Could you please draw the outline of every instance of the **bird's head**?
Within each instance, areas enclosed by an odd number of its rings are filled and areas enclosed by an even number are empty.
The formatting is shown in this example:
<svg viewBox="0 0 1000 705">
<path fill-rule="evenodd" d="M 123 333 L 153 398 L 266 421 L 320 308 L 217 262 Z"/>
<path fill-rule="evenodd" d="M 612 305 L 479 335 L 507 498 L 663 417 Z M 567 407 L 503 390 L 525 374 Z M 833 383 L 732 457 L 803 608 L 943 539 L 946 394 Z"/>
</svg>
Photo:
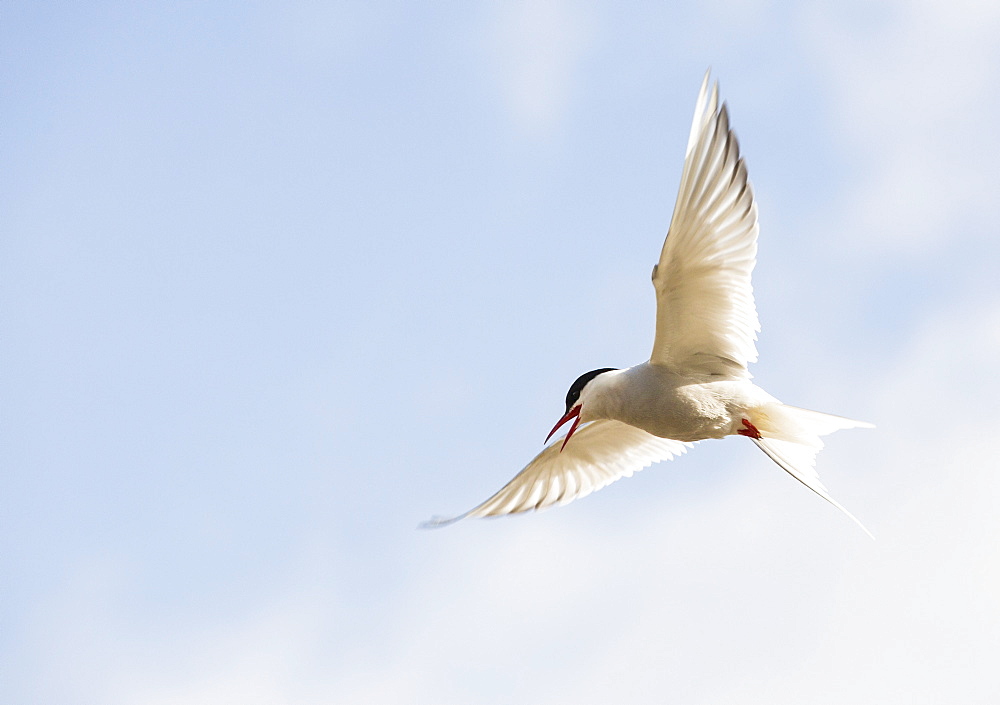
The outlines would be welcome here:
<svg viewBox="0 0 1000 705">
<path fill-rule="evenodd" d="M 588 391 L 592 391 L 592 387 L 588 387 L 595 378 L 606 372 L 616 371 L 616 368 L 602 368 L 584 373 L 573 382 L 566 396 L 566 409 L 565 413 L 552 429 L 546 438 L 546 442 L 565 424 L 573 418 L 573 423 L 563 442 L 560 453 L 575 432 L 580 422 L 583 405 L 586 400 Z"/>
</svg>

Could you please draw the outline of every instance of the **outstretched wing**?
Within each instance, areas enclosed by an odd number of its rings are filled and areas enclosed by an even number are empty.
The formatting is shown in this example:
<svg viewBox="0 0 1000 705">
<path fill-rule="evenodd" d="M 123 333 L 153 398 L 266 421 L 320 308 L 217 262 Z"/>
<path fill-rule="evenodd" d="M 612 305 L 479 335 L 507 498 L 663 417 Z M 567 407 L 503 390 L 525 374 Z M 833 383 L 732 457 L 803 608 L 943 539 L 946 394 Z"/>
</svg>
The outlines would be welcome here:
<svg viewBox="0 0 1000 705">
<path fill-rule="evenodd" d="M 538 454 L 526 467 L 498 492 L 479 506 L 455 518 L 435 518 L 422 525 L 426 528 L 446 525 L 467 517 L 498 516 L 540 509 L 553 505 L 563 505 L 600 489 L 623 477 L 627 477 L 655 462 L 669 459 L 684 452 L 690 444 L 654 436 L 638 428 L 613 420 L 596 420 L 578 429 L 561 453 L 562 438 L 558 439 Z"/>
<path fill-rule="evenodd" d="M 677 199 L 668 233 L 652 278 L 657 298 L 656 334 L 650 362 L 689 372 L 749 379 L 748 364 L 758 359 L 754 342 L 759 328 L 751 284 L 751 273 L 756 260 L 758 226 L 756 205 L 735 135 L 730 129 L 726 105 L 718 106 L 718 83 L 709 88 L 709 76 L 706 72 L 696 106 Z"/>
</svg>

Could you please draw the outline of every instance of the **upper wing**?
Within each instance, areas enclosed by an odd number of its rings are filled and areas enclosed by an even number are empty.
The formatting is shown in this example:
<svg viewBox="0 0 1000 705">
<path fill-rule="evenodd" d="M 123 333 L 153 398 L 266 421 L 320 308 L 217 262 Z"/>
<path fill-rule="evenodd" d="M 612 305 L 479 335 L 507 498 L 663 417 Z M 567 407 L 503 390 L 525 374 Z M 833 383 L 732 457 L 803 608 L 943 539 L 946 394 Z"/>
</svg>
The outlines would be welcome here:
<svg viewBox="0 0 1000 705">
<path fill-rule="evenodd" d="M 539 509 L 556 504 L 563 505 L 604 487 L 622 477 L 627 477 L 657 461 L 669 459 L 684 452 L 689 444 L 652 435 L 638 428 L 613 420 L 597 420 L 579 428 L 561 453 L 562 438 L 558 439 L 538 454 L 527 466 L 496 494 L 476 508 L 454 518 L 434 518 L 422 526 L 429 527 L 446 525 L 467 517 L 497 516 Z"/>
<path fill-rule="evenodd" d="M 657 297 L 656 330 L 651 362 L 692 372 L 750 378 L 746 365 L 758 359 L 754 343 L 759 326 L 752 293 L 751 274 L 756 258 L 758 226 L 756 205 L 735 135 L 730 130 L 726 105 L 718 106 L 718 83 L 708 89 L 710 76 L 706 73 L 696 106 L 678 196 L 668 233 L 652 278 Z"/>
</svg>

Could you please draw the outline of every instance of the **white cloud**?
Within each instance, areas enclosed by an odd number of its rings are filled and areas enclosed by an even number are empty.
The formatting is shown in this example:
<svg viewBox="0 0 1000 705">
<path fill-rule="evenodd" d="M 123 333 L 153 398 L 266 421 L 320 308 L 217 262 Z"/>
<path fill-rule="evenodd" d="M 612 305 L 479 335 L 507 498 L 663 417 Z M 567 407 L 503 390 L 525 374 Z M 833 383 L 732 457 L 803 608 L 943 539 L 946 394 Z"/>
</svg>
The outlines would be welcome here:
<svg viewBox="0 0 1000 705">
<path fill-rule="evenodd" d="M 992 89 L 1000 80 L 1000 45 L 994 40 L 1000 30 L 1000 6 L 994 3 L 945 4 L 928 1 L 885 3 L 876 9 L 833 5 L 818 7 L 809 17 L 810 46 L 828 72 L 832 93 L 829 104 L 854 164 L 860 164 L 860 176 L 844 200 L 860 204 L 859 221 L 864 226 L 854 244 L 862 247 L 891 248 L 895 253 L 925 255 L 956 237 L 956 230 L 989 223 L 993 219 L 983 205 L 990 202 L 1000 183 L 994 163 L 1000 139 L 988 122 L 1000 107 L 1000 99 Z M 873 22 L 870 12 L 885 15 Z"/>
<path fill-rule="evenodd" d="M 76 584 L 35 614 L 42 634 L 73 641 L 64 648 L 87 656 L 82 667 L 66 672 L 63 649 L 47 652 L 56 662 L 34 664 L 44 673 L 62 672 L 66 688 L 116 701 L 171 705 L 214 703 L 407 703 L 526 701 L 549 703 L 663 702 L 664 692 L 682 702 L 906 702 L 988 702 L 1000 687 L 994 664 L 1000 655 L 1000 563 L 1000 523 L 994 505 L 1000 489 L 992 437 L 1000 422 L 997 376 L 970 375 L 1000 357 L 1000 305 L 993 303 L 959 317 L 943 314 L 925 324 L 875 395 L 880 417 L 892 420 L 877 431 L 837 433 L 819 467 L 842 501 L 863 516 L 879 538 L 874 544 L 836 511 L 780 473 L 749 446 L 731 456 L 740 467 L 733 483 L 683 500 L 665 495 L 615 519 L 591 503 L 531 517 L 468 524 L 400 538 L 399 548 L 413 553 L 415 569 L 392 597 L 347 596 L 340 590 L 345 564 L 286 578 L 286 589 L 236 622 L 178 626 L 162 644 L 122 617 L 120 570 L 103 568 L 100 580 Z M 646 472 L 697 472 L 697 449 L 682 460 Z M 841 452 L 848 433 L 867 434 L 853 457 Z M 866 468 L 863 479 L 843 473 L 849 467 Z M 968 353 L 957 366 L 955 340 Z"/>
<path fill-rule="evenodd" d="M 513 122 L 519 129 L 532 134 L 545 134 L 554 129 L 562 119 L 570 102 L 580 62 L 594 41 L 595 23 L 586 8 L 561 0 L 520 0 L 500 4 L 498 17 L 494 18 L 495 34 L 491 42 L 491 48 L 496 60 L 505 102 Z"/>
<path fill-rule="evenodd" d="M 1000 558 L 1000 522 L 993 506 L 1000 490 L 992 438 L 1000 422 L 998 378 L 966 376 L 1000 357 L 1000 305 L 993 303 L 960 317 L 943 314 L 925 325 L 875 395 L 888 424 L 859 444 L 856 458 L 839 452 L 819 456 L 825 479 L 866 520 L 879 538 L 873 543 L 837 512 L 787 478 L 749 447 L 732 457 L 741 465 L 735 483 L 684 501 L 663 497 L 612 523 L 611 516 L 563 509 L 532 517 L 467 524 L 403 541 L 419 558 L 417 571 L 391 602 L 355 603 L 359 617 L 322 576 L 319 584 L 293 587 L 243 625 L 217 626 L 192 646 L 199 668 L 176 668 L 169 684 L 157 655 L 124 682 L 145 683 L 156 673 L 161 685 L 133 692 L 130 701 L 182 705 L 211 702 L 392 703 L 531 701 L 543 703 L 663 702 L 665 692 L 682 702 L 867 702 L 930 703 L 948 699 L 985 704 L 1000 688 L 994 665 L 1000 654 Z M 693 452 L 683 468 L 662 466 L 646 472 L 696 472 Z M 955 340 L 970 352 L 956 367 Z M 846 467 L 866 468 L 863 480 L 843 473 Z M 119 643 L 136 643 L 141 635 L 128 633 Z"/>
</svg>

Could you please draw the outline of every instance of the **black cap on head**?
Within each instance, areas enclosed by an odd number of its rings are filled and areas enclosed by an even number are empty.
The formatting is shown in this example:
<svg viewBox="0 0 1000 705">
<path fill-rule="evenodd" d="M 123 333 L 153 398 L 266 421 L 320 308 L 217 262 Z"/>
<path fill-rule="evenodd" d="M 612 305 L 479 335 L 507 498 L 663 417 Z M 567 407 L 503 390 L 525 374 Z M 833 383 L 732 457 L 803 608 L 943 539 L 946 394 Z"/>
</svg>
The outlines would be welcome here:
<svg viewBox="0 0 1000 705">
<path fill-rule="evenodd" d="M 619 368 L 600 368 L 602 369 L 593 370 L 586 373 L 577 378 L 571 386 L 566 397 L 566 413 L 575 405 L 584 387 L 595 377 L 605 372 L 614 371 Z"/>
</svg>

